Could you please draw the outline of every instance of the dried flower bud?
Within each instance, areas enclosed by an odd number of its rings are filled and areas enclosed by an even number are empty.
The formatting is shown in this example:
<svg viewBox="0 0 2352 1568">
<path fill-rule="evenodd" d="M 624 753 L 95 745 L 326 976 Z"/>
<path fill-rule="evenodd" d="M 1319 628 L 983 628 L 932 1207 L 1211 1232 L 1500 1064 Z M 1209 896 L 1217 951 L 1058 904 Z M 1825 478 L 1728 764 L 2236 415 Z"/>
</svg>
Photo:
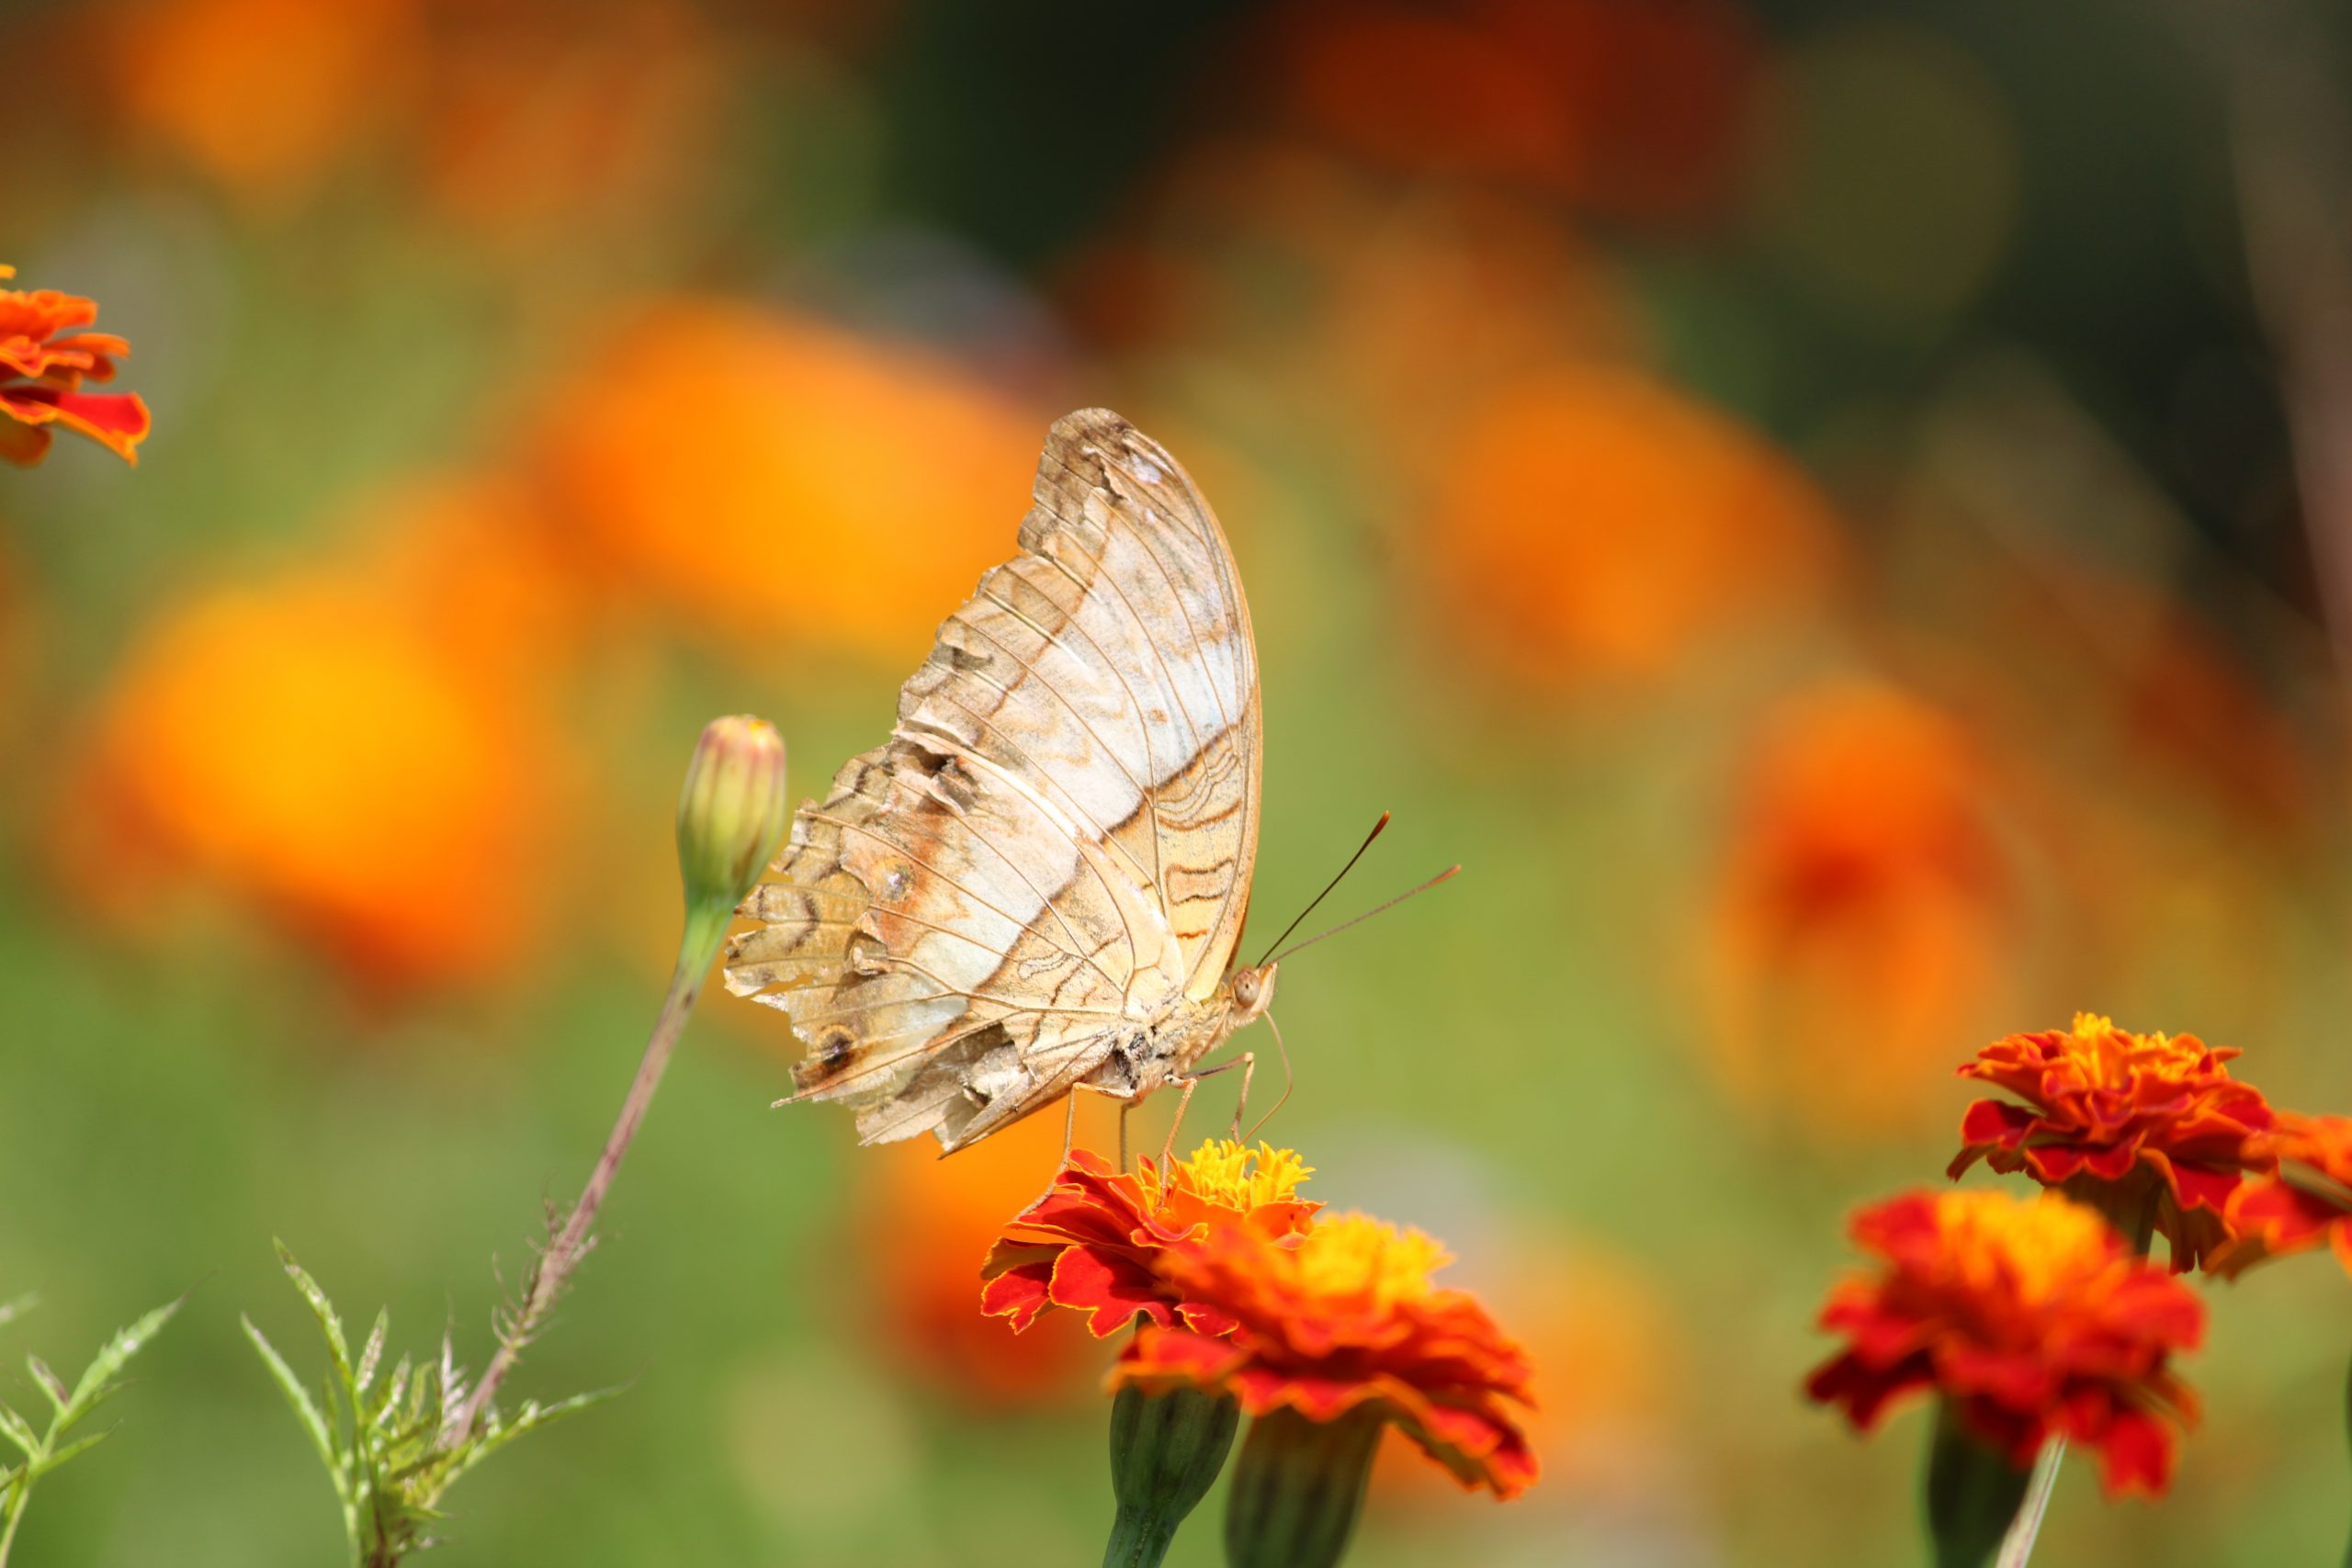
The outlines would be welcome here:
<svg viewBox="0 0 2352 1568">
<path fill-rule="evenodd" d="M 732 908 L 749 890 L 775 854 L 786 826 L 786 747 L 775 728 L 763 720 L 741 715 L 714 719 L 704 730 L 689 765 L 680 800 L 677 832 L 681 868 L 689 908 Z"/>
</svg>

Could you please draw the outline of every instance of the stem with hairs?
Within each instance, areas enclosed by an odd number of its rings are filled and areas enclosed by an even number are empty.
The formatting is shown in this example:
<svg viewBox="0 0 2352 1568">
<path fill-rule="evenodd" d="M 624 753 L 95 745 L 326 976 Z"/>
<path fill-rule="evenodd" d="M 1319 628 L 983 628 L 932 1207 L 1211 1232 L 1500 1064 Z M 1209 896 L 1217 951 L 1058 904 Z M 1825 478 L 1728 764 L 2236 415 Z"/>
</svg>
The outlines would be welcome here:
<svg viewBox="0 0 2352 1568">
<path fill-rule="evenodd" d="M 501 1385 L 545 1320 L 587 1248 L 594 1220 L 648 1110 L 725 935 L 729 908 L 690 910 L 678 961 L 635 1077 L 596 1165 L 569 1218 L 531 1272 L 525 1293 L 491 1363 L 451 1426 L 446 1441 L 461 1441 L 474 1431 Z"/>
</svg>

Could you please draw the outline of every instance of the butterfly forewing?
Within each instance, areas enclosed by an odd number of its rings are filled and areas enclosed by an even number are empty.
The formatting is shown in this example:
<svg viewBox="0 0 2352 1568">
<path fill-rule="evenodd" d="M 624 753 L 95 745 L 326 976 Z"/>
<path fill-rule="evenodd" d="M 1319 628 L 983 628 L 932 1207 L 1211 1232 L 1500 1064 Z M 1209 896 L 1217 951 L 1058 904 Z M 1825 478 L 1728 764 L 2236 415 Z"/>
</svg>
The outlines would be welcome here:
<svg viewBox="0 0 2352 1568">
<path fill-rule="evenodd" d="M 1116 1042 L 1182 998 L 1202 1000 L 1216 989 L 1238 936 L 1254 852 L 1260 778 L 1260 712 L 1254 646 L 1237 570 L 1216 520 L 1172 457 L 1115 414 L 1089 409 L 1057 421 L 1046 443 L 1018 556 L 985 574 L 974 596 L 944 624 L 930 658 L 902 689 L 892 739 L 845 765 L 826 799 L 803 806 L 775 874 L 742 909 L 763 924 L 729 943 L 727 986 L 786 1011 L 809 1052 L 794 1071 L 800 1096 L 848 1103 L 867 1142 L 933 1133 L 956 1148 L 1054 1100 L 1105 1061 Z"/>
</svg>

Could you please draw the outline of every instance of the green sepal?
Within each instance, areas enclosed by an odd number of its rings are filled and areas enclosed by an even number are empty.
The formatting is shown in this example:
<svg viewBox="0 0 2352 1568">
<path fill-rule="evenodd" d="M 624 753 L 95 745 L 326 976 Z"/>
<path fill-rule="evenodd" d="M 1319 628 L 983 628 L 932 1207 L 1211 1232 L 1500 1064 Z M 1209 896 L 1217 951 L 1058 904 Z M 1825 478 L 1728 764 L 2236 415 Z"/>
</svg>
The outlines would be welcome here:
<svg viewBox="0 0 2352 1568">
<path fill-rule="evenodd" d="M 1955 1404 L 1948 1398 L 1940 1400 L 1925 1476 L 1924 1510 L 1936 1568 L 1982 1568 L 1994 1561 L 2026 1497 L 2031 1472 L 2016 1467 L 2007 1456 L 1970 1429 Z"/>
<path fill-rule="evenodd" d="M 1286 1408 L 1256 1418 L 1238 1463 L 1227 1502 L 1226 1544 L 1229 1568 L 1330 1568 L 1340 1561 L 1357 1525 L 1373 1461 L 1386 1420 L 1377 1407 L 1360 1407 L 1333 1421 L 1318 1423 Z"/>
<path fill-rule="evenodd" d="M 1118 1510 L 1104 1558 L 1104 1568 L 1154 1568 L 1162 1561 L 1181 1523 L 1200 1503 L 1222 1470 L 1238 1426 L 1238 1409 L 1233 1398 L 1186 1387 L 1154 1394 L 1128 1387 L 1114 1397 L 1110 1432 L 1111 1470 Z"/>
</svg>

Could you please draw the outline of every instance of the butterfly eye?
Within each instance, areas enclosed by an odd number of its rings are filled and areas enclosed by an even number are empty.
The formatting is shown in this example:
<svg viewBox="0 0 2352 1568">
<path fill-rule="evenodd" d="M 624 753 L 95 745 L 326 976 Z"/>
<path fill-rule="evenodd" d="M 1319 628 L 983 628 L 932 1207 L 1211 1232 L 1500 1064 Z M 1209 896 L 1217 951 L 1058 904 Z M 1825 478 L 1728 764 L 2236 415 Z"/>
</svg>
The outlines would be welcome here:
<svg viewBox="0 0 2352 1568">
<path fill-rule="evenodd" d="M 1233 978 L 1232 990 L 1235 1001 L 1245 1010 L 1255 1006 L 1259 998 L 1260 983 L 1256 971 L 1244 969 Z"/>
</svg>

